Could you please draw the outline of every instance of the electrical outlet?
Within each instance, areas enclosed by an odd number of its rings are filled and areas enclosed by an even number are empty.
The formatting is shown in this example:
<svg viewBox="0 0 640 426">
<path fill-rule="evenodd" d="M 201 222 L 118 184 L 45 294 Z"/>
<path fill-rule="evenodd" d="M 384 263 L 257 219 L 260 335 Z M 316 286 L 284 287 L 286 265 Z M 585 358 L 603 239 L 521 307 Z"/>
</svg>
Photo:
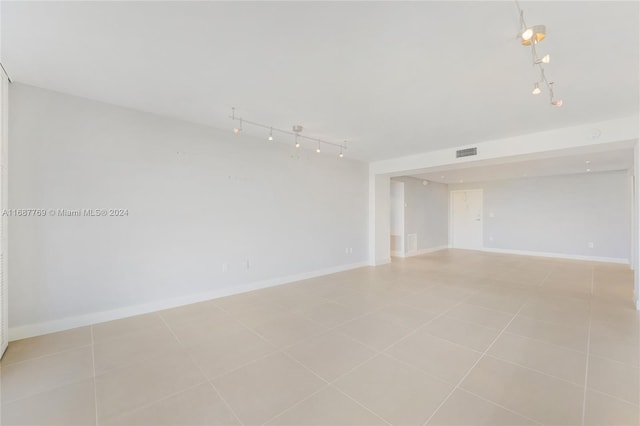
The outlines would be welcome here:
<svg viewBox="0 0 640 426">
<path fill-rule="evenodd" d="M 593 249 L 594 247 L 594 243 L 592 242 L 588 242 L 587 246 L 589 247 L 587 248 Z"/>
<path fill-rule="evenodd" d="M 244 262 L 244 266 L 246 270 L 249 270 L 250 268 L 250 264 L 249 260 L 247 260 Z"/>
</svg>

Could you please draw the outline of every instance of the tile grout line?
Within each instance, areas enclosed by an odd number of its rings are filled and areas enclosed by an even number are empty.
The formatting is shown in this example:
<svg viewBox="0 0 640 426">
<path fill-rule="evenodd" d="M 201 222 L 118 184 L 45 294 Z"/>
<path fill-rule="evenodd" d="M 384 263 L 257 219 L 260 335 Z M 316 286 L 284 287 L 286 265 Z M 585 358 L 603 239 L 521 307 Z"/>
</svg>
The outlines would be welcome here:
<svg viewBox="0 0 640 426">
<path fill-rule="evenodd" d="M 33 361 L 40 360 L 51 356 L 63 354 L 69 352 L 80 349 L 86 348 L 92 345 L 92 343 L 88 343 L 86 344 L 80 345 L 57 351 L 48 353 L 31 358 L 25 359 L 20 361 L 8 363 L 3 364 L 5 368 L 10 366 L 17 365 L 28 362 Z M 39 335 L 34 337 L 40 337 Z"/>
<path fill-rule="evenodd" d="M 471 372 L 479 363 L 483 359 L 487 353 L 495 343 L 498 340 L 524 307 L 526 303 L 525 301 L 520 308 L 513 316 L 511 320 L 507 323 L 496 337 L 487 347 L 482 354 L 474 364 L 469 368 L 465 374 L 457 383 L 451 391 L 439 405 L 434 411 L 431 415 L 423 424 L 423 426 L 428 424 L 429 422 L 440 409 L 460 386 L 467 377 Z"/>
<path fill-rule="evenodd" d="M 326 383 L 321 388 L 277 414 L 263 423 L 266 424 L 280 416 L 291 409 L 325 389 L 331 386 L 338 379 L 349 373 L 372 359 L 379 355 L 374 349 L 375 354 L 355 366 L 348 371 L 342 374 L 337 378 L 330 382 L 320 376 L 308 367 L 286 352 L 286 350 L 297 344 L 319 336 L 319 335 L 314 335 L 278 349 L 275 351 L 257 359 L 248 362 L 233 370 L 223 374 L 226 375 L 274 354 L 281 353 L 285 356 L 299 365 Z M 240 324 L 253 333 L 271 344 L 273 344 L 258 332 L 242 322 L 241 320 L 236 319 Z M 389 424 L 386 420 L 382 419 L 379 415 L 349 396 L 345 394 L 348 397 L 368 411 L 388 424 Z M 319 334 L 321 335 L 326 334 L 335 330 L 333 329 L 329 329 L 324 333 Z M 337 390 L 344 394 L 344 393 L 336 387 L 333 388 Z M 361 315 L 364 316 L 368 315 L 368 313 Z"/>
<path fill-rule="evenodd" d="M 97 382 L 95 362 L 95 346 L 93 329 L 93 325 L 90 326 L 91 338 L 92 359 L 93 379 L 94 400 L 95 416 L 95 422 L 96 426 L 99 426 L 98 411 L 97 386 Z"/>
<path fill-rule="evenodd" d="M 164 401 L 193 389 L 204 384 L 208 384 L 209 383 L 205 380 L 178 391 L 173 392 L 158 399 L 148 402 L 136 407 L 129 409 L 123 411 L 108 418 L 108 420 L 116 419 L 121 416 L 130 414 L 135 413 L 144 409 L 152 406 L 160 402 Z"/>
<path fill-rule="evenodd" d="M 579 387 L 584 387 L 578 383 L 570 381 L 570 380 L 536 369 L 504 358 L 488 353 L 484 356 L 490 357 L 521 368 L 543 375 L 547 377 L 551 378 Z"/>
<path fill-rule="evenodd" d="M 588 386 L 588 377 L 590 358 L 591 331 L 592 317 L 592 305 L 590 302 L 589 309 L 589 318 L 587 340 L 587 349 L 585 370 L 584 381 L 583 402 L 582 406 L 581 421 L 581 425 L 584 426 L 586 418 L 586 402 Z M 591 294 L 593 298 L 594 278 L 594 269 L 592 266 L 591 283 Z"/>
<path fill-rule="evenodd" d="M 361 366 L 375 358 L 381 356 L 386 356 L 395 360 L 411 368 L 416 369 L 426 375 L 434 378 L 445 383 L 447 382 L 423 371 L 403 361 L 384 353 L 384 351 L 408 337 L 420 329 L 436 319 L 441 317 L 460 304 L 465 302 L 466 298 L 418 327 L 402 338 L 381 350 L 372 347 L 368 345 L 364 345 L 372 350 L 374 354 L 340 375 L 328 383 L 323 389 L 330 386 L 363 408 L 382 420 L 389 425 L 392 425 L 388 421 L 339 388 L 338 386 L 333 386 L 336 382 Z M 275 419 L 305 400 L 302 400 L 267 421 L 266 423 Z M 310 368 L 298 361 L 290 355 L 284 352 L 289 357 L 293 359 L 316 376 L 317 375 Z M 362 343 L 346 334 L 345 336 L 358 343 Z M 305 399 L 309 398 L 322 390 L 322 388 Z M 468 296 L 472 298 L 473 294 Z"/>
<path fill-rule="evenodd" d="M 640 401 L 637 403 L 632 402 L 628 400 L 626 400 L 614 395 L 612 395 L 603 391 L 595 389 L 587 389 L 591 392 L 599 394 L 626 404 L 635 407 L 636 409 L 640 409 Z"/>
<path fill-rule="evenodd" d="M 485 397 L 475 393 L 475 392 L 466 389 L 460 388 L 459 390 L 470 394 L 492 405 L 494 405 L 520 417 L 522 417 L 528 420 L 533 422 L 538 425 L 542 425 L 544 424 L 527 416 L 517 412 L 512 409 L 502 405 L 494 401 L 490 400 Z"/>
<path fill-rule="evenodd" d="M 348 394 L 338 387 L 337 386 L 333 386 L 333 390 L 334 389 L 338 392 L 346 397 L 355 403 L 359 406 L 371 413 L 378 418 L 384 422 L 388 425 L 391 426 L 392 424 L 393 423 L 389 422 L 381 416 L 373 411 L 357 400 Z"/>
<path fill-rule="evenodd" d="M 197 385 L 199 385 L 206 382 L 211 386 L 218 396 L 222 402 L 227 408 L 240 425 L 244 424 L 230 405 L 226 400 L 221 394 L 217 388 L 207 376 L 202 369 L 195 360 L 194 360 L 184 344 L 178 337 L 168 323 L 164 317 L 160 313 L 160 318 L 174 338 L 183 350 L 185 350 L 186 354 L 189 359 L 202 375 L 205 381 Z M 175 395 L 185 392 L 192 388 L 188 388 L 176 393 Z M 174 396 L 171 395 L 167 397 Z M 194 385 L 193 387 L 198 386 Z M 159 400 L 154 402 L 161 401 Z"/>
<path fill-rule="evenodd" d="M 374 351 L 376 353 L 354 366 L 331 381 L 321 378 L 326 384 L 320 389 L 307 397 L 284 410 L 268 420 L 267 423 L 273 420 L 314 395 L 318 393 L 322 390 L 331 387 L 349 398 L 368 411 L 388 424 L 391 424 L 388 422 L 379 415 L 367 407 L 344 392 L 336 386 L 334 386 L 335 382 L 358 368 L 381 354 Z M 290 355 L 285 352 L 282 352 L 288 357 L 295 361 L 311 373 L 319 377 L 315 372 L 305 365 L 300 362 Z"/>
<path fill-rule="evenodd" d="M 275 415 L 260 423 L 262 425 L 266 425 L 270 422 L 276 419 L 287 412 L 318 394 L 324 390 L 330 388 L 330 383 L 326 382 L 319 388 L 299 401 L 279 412 Z"/>
<path fill-rule="evenodd" d="M 382 349 L 380 352 L 386 352 L 394 346 L 402 342 L 417 333 L 422 329 L 429 325 L 436 320 L 441 318 L 457 307 L 465 303 L 469 299 L 477 293 L 474 293 L 464 298 L 457 303 L 453 305 L 449 308 L 434 317 L 418 327 L 406 335 Z"/>
</svg>

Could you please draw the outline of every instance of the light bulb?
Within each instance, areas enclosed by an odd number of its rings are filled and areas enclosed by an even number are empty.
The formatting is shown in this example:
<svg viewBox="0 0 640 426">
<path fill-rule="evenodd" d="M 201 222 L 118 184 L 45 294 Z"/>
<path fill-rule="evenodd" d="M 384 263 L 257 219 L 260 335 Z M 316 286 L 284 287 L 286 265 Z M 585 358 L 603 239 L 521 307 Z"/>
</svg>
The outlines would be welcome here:
<svg viewBox="0 0 640 426">
<path fill-rule="evenodd" d="M 561 100 L 556 100 L 551 102 L 552 105 L 558 107 L 562 107 L 563 103 L 564 102 L 560 99 Z"/>
<path fill-rule="evenodd" d="M 319 147 L 316 149 L 317 154 L 318 153 L 322 152 L 321 151 Z"/>
<path fill-rule="evenodd" d="M 272 128 L 270 128 L 270 132 L 268 138 L 269 141 L 272 141 L 273 139 L 272 132 Z"/>
<path fill-rule="evenodd" d="M 531 39 L 531 38 L 533 35 L 533 30 L 530 28 L 529 28 L 524 31 L 523 31 L 521 35 L 522 39 L 526 41 Z"/>
<path fill-rule="evenodd" d="M 535 83 L 534 85 L 534 89 L 532 90 L 532 94 L 537 95 L 541 93 L 541 90 L 539 86 L 539 83 Z"/>
<path fill-rule="evenodd" d="M 550 60 L 550 55 L 548 54 L 541 58 L 535 60 L 535 64 L 549 64 Z"/>
<path fill-rule="evenodd" d="M 342 158 L 344 157 L 344 155 L 342 151 L 342 149 L 339 154 L 339 157 Z"/>
<path fill-rule="evenodd" d="M 233 131 L 235 135 L 238 135 L 241 129 L 240 128 L 234 127 Z"/>
</svg>

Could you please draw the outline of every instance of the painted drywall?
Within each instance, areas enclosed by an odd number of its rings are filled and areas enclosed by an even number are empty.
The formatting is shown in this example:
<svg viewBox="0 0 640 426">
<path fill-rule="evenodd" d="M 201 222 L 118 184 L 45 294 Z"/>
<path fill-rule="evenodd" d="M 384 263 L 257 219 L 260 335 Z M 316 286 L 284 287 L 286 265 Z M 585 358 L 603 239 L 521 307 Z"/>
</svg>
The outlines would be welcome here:
<svg viewBox="0 0 640 426">
<path fill-rule="evenodd" d="M 369 264 L 373 266 L 389 263 L 391 259 L 389 239 L 390 233 L 390 177 L 383 175 L 370 175 L 369 176 Z"/>
<path fill-rule="evenodd" d="M 9 335 L 8 328 L 9 324 L 8 319 L 8 252 L 8 217 L 3 215 L 0 219 L 0 359 L 8 344 Z M 3 210 L 8 206 L 8 99 L 8 77 L 4 74 L 0 74 L 0 204 Z"/>
<path fill-rule="evenodd" d="M 83 318 L 88 321 L 100 312 L 136 313 L 132 306 L 167 306 L 160 301 L 183 300 L 197 294 L 227 294 L 255 283 L 273 283 L 290 276 L 304 276 L 315 271 L 329 271 L 367 262 L 368 165 L 327 153 L 317 154 L 311 149 L 297 149 L 287 142 L 268 142 L 264 134 L 249 128 L 236 137 L 230 129 L 215 129 L 14 83 L 10 90 L 10 148 L 11 156 L 9 207 L 16 209 L 72 210 L 95 209 L 126 209 L 128 216 L 86 217 L 10 217 L 10 327 L 16 331 L 40 324 L 73 324 L 64 318 Z"/>
<path fill-rule="evenodd" d="M 408 177 L 393 178 L 392 182 L 402 182 L 404 187 L 404 235 L 417 234 L 417 251 L 422 253 L 426 250 L 448 246 L 448 190 L 447 185 Z M 409 254 L 406 247 L 404 247 L 404 254 Z"/>
<path fill-rule="evenodd" d="M 484 193 L 483 205 L 484 221 L 484 248 L 559 254 L 624 260 L 629 259 L 629 249 L 630 227 L 627 172 L 591 173 L 551 177 L 531 178 L 489 182 L 449 185 L 450 190 L 482 188 Z M 591 241 L 594 248 L 587 247 Z"/>
<path fill-rule="evenodd" d="M 631 263 L 635 271 L 633 279 L 634 283 L 634 300 L 636 309 L 640 311 L 640 222 L 640 141 L 636 141 L 633 151 L 633 162 L 634 166 L 633 181 L 633 200 L 631 208 L 633 216 L 631 222 L 631 228 L 632 232 L 631 236 L 632 244 L 631 257 L 632 259 Z"/>
<path fill-rule="evenodd" d="M 392 180 L 390 183 L 390 244 L 392 256 L 404 256 L 404 206 L 405 202 L 404 197 L 404 183 L 402 182 Z"/>
</svg>

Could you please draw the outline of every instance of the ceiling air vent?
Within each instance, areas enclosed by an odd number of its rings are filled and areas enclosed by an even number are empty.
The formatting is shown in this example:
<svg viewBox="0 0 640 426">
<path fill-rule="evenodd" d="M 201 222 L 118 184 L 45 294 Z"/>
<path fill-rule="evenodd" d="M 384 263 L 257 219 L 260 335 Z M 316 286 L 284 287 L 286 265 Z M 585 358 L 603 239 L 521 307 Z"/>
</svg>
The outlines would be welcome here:
<svg viewBox="0 0 640 426">
<path fill-rule="evenodd" d="M 477 147 L 473 147 L 475 148 L 470 148 L 459 150 L 456 151 L 456 158 L 459 158 L 464 157 L 477 155 Z"/>
</svg>

